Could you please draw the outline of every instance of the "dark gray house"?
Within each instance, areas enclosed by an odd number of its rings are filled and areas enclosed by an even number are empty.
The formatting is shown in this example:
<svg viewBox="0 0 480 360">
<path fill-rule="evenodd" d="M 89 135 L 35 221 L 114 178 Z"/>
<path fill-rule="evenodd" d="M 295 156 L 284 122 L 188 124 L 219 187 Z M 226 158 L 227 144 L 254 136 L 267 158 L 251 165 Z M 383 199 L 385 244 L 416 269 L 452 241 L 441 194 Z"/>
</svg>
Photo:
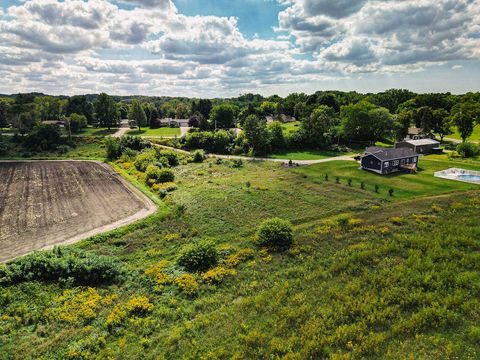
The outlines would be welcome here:
<svg viewBox="0 0 480 360">
<path fill-rule="evenodd" d="M 425 138 L 426 139 L 406 140 L 402 141 L 395 144 L 395 148 L 409 148 L 418 153 L 423 154 L 427 154 L 435 152 L 441 152 L 440 144 L 437 140 Z"/>
<path fill-rule="evenodd" d="M 380 174 L 388 174 L 394 172 L 403 170 L 410 171 L 416 171 L 419 155 L 409 148 L 391 148 L 369 147 L 365 150 L 365 154 L 361 158 L 361 168 L 367 170 L 373 171 Z"/>
</svg>

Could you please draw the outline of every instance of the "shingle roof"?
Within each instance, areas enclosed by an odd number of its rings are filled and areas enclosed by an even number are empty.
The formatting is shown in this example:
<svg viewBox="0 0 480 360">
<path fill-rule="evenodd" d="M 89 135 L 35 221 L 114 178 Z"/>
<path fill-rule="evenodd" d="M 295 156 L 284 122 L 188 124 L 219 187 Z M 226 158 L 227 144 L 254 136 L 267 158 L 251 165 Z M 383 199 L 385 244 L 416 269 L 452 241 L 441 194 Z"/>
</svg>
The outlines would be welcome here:
<svg viewBox="0 0 480 360">
<path fill-rule="evenodd" d="M 366 154 L 371 154 L 381 160 L 390 160 L 418 155 L 412 149 L 408 148 L 387 148 L 373 147 L 369 147 L 365 150 Z"/>
</svg>

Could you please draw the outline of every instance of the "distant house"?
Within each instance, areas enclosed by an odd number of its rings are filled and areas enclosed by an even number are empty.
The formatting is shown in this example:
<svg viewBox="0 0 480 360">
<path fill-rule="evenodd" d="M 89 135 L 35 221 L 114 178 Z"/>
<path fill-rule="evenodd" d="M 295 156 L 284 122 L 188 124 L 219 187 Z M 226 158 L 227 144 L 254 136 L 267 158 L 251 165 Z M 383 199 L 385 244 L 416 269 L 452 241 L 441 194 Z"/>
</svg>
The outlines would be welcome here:
<svg viewBox="0 0 480 360">
<path fill-rule="evenodd" d="M 380 174 L 388 174 L 394 172 L 403 170 L 410 171 L 416 171 L 418 160 L 420 155 L 416 153 L 410 148 L 391 148 L 369 147 L 365 150 L 365 154 L 360 159 L 362 169 L 373 171 Z"/>
<path fill-rule="evenodd" d="M 60 127 L 65 127 L 66 123 L 65 121 L 57 120 L 44 120 L 40 122 L 44 125 L 56 125 Z"/>
<path fill-rule="evenodd" d="M 412 127 L 414 128 L 408 128 L 407 134 L 405 138 L 405 140 L 411 140 L 426 139 L 430 139 L 435 137 L 430 133 L 428 133 L 424 132 L 422 128 Z"/>
<path fill-rule="evenodd" d="M 441 152 L 440 144 L 437 140 L 426 138 L 423 139 L 407 140 L 395 143 L 395 148 L 409 148 L 416 152 L 420 154 L 427 154 L 437 152 Z"/>
<path fill-rule="evenodd" d="M 189 127 L 189 119 L 178 119 L 166 118 L 164 119 L 160 119 L 159 122 L 160 122 L 160 126 L 179 127 Z"/>
<path fill-rule="evenodd" d="M 267 123 L 271 123 L 275 121 L 279 121 L 283 123 L 289 123 L 297 121 L 295 117 L 283 114 L 279 115 L 272 116 L 270 115 L 266 116 L 266 119 Z"/>
</svg>

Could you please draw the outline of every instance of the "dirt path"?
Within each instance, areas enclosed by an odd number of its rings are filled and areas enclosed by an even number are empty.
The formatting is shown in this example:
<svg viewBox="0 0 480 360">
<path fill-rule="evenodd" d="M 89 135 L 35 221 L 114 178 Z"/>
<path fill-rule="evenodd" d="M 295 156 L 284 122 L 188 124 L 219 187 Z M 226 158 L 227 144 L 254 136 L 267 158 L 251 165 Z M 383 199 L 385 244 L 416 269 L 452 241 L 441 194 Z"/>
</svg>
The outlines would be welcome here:
<svg viewBox="0 0 480 360">
<path fill-rule="evenodd" d="M 120 126 L 117 131 L 113 134 L 110 136 L 117 138 L 124 136 L 130 129 L 130 127 L 128 123 L 128 120 L 121 120 Z"/>
<path fill-rule="evenodd" d="M 92 161 L 71 161 L 67 160 L 55 161 L 0 161 L 0 177 L 6 180 L 0 183 L 0 262 L 4 262 L 37 250 L 49 249 L 57 245 L 66 245 L 134 222 L 154 213 L 157 208 L 155 204 L 136 188 L 125 180 L 108 165 L 100 162 Z"/>
<path fill-rule="evenodd" d="M 247 161 L 267 161 L 283 163 L 288 163 L 291 159 L 281 159 L 262 157 L 251 157 L 231 155 L 211 154 L 206 155 L 213 158 L 232 159 L 241 159 Z M 348 161 L 355 161 L 354 156 L 352 155 L 343 155 L 345 156 L 330 157 L 321 159 L 307 160 L 295 160 L 292 162 L 302 165 L 309 165 L 339 160 Z M 159 147 L 173 150 L 185 154 L 190 154 L 190 152 L 185 150 L 179 149 L 172 147 L 156 144 L 152 145 Z"/>
</svg>

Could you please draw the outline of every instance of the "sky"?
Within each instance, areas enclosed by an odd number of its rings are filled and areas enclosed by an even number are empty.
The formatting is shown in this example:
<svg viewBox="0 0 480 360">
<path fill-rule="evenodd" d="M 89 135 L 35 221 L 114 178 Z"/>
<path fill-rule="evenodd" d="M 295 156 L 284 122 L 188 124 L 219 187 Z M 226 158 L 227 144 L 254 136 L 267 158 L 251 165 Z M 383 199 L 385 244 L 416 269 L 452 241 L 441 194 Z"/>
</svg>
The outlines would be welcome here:
<svg viewBox="0 0 480 360">
<path fill-rule="evenodd" d="M 480 90 L 480 0 L 68 0 L 0 0 L 0 94 L 36 91 L 56 95 L 69 95 L 105 92 L 118 95 L 186 96 L 199 98 L 232 97 L 247 93 L 284 96 L 293 92 L 312 93 L 319 90 L 377 92 L 392 88 L 405 88 L 419 92 L 444 92 L 461 93 Z"/>
</svg>

